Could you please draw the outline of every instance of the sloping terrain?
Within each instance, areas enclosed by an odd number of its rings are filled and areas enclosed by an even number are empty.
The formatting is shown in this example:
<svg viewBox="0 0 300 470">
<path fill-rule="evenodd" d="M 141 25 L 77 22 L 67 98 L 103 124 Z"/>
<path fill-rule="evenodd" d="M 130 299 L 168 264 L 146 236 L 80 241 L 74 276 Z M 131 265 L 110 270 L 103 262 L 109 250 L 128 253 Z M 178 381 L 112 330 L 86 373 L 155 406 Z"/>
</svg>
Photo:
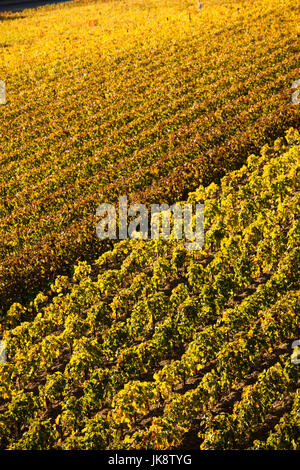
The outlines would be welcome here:
<svg viewBox="0 0 300 470">
<path fill-rule="evenodd" d="M 126 0 L 99 2 L 74 2 L 15 13 L 0 13 L 0 78 L 6 82 L 8 104 L 0 106 L 0 307 L 2 318 L 13 301 L 26 302 L 58 275 L 69 273 L 76 260 L 93 260 L 106 248 L 97 240 L 95 212 L 99 203 L 116 201 L 119 195 L 127 195 L 131 200 L 150 203 L 175 202 L 184 199 L 201 184 L 216 182 L 228 171 L 239 168 L 251 152 L 255 152 L 299 121 L 299 106 L 291 104 L 291 83 L 300 76 L 297 19 L 297 10 L 292 0 L 207 0 L 199 13 L 196 3 L 186 0 Z"/>
<path fill-rule="evenodd" d="M 201 186 L 189 196 L 189 202 L 205 202 L 205 244 L 201 251 L 188 251 L 181 240 L 126 240 L 116 244 L 93 263 L 81 262 L 75 267 L 73 277 L 58 276 L 48 292 L 40 293 L 30 305 L 12 304 L 3 324 L 8 362 L 0 367 L 0 440 L 2 449 L 172 449 L 300 449 L 299 364 L 291 360 L 292 342 L 300 338 L 299 282 L 299 132 L 291 128 L 284 138 L 276 140 L 272 146 L 265 145 L 259 155 L 250 155 L 245 165 L 225 176 L 219 185 Z"/>
</svg>

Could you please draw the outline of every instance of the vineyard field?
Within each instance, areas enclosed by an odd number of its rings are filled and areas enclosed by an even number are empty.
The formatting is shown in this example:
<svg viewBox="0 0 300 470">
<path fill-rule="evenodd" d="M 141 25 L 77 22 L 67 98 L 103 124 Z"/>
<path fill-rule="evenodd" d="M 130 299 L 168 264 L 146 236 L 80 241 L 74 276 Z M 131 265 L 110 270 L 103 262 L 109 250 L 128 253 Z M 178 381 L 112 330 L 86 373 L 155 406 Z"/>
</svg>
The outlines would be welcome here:
<svg viewBox="0 0 300 470">
<path fill-rule="evenodd" d="M 73 277 L 58 276 L 48 293 L 40 293 L 29 306 L 13 303 L 6 317 L 4 337 L 9 361 L 0 368 L 0 447 L 12 450 L 53 449 L 190 449 L 300 449 L 299 365 L 291 360 L 291 342 L 300 336 L 299 279 L 299 194 L 296 183 L 299 178 L 300 133 L 291 128 L 284 138 L 277 139 L 272 147 L 265 145 L 258 156 L 250 155 L 245 165 L 224 177 L 219 185 L 201 186 L 189 195 L 189 202 L 206 201 L 205 234 L 204 249 L 195 252 L 186 250 L 181 240 L 123 240 L 92 263 L 80 262 L 75 266 Z"/>
<path fill-rule="evenodd" d="M 25 450 L 176 451 L 257 451 L 300 450 L 300 297 L 299 293 L 300 241 L 299 192 L 300 126 L 299 9 L 292 0 L 77 0 L 0 13 L 0 452 Z M 165 204 L 174 211 L 167 236 L 143 236 L 142 221 L 133 240 L 128 222 L 134 215 L 128 209 L 126 233 L 102 239 L 99 235 L 99 206 L 111 205 L 115 228 L 121 219 L 118 203 L 125 196 L 129 207 L 145 208 L 148 235 L 152 231 L 151 208 Z M 203 246 L 188 236 L 199 225 L 195 214 L 188 228 L 185 208 L 204 207 Z M 181 237 L 171 223 L 175 219 L 175 205 L 181 213 Z"/>
<path fill-rule="evenodd" d="M 196 3 L 185 0 L 126 0 L 102 2 L 73 2 L 14 13 L 0 13 L 0 76 L 6 79 L 7 104 L 0 107 L 1 168 L 0 179 L 0 301 L 3 316 L 13 301 L 25 302 L 61 273 L 68 274 L 77 260 L 93 259 L 104 251 L 95 234 L 95 212 L 98 204 L 113 202 L 125 193 L 133 202 L 174 202 L 186 199 L 190 191 L 220 179 L 226 172 L 239 168 L 251 152 L 256 152 L 299 122 L 299 106 L 291 104 L 291 85 L 300 75 L 297 20 L 297 12 L 293 1 L 272 0 L 234 1 L 208 0 L 199 13 Z"/>
</svg>

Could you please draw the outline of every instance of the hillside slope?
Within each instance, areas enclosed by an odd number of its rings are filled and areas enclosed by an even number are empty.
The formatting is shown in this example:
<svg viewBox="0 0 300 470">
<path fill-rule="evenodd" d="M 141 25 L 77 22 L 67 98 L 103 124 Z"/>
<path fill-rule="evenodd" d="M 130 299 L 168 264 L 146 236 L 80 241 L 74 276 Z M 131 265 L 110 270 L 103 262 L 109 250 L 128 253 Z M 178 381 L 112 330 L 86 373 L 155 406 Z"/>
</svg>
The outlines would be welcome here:
<svg viewBox="0 0 300 470">
<path fill-rule="evenodd" d="M 27 301 L 59 274 L 68 273 L 76 261 L 96 258 L 104 250 L 95 233 L 95 211 L 100 202 L 113 202 L 122 194 L 138 202 L 174 202 L 185 199 L 190 191 L 220 179 L 227 171 L 239 168 L 249 153 L 258 152 L 261 146 L 279 136 L 290 126 L 296 126 L 299 119 L 299 107 L 291 103 L 291 83 L 300 77 L 297 18 L 297 12 L 293 0 L 207 0 L 199 13 L 196 3 L 185 0 L 124 0 L 91 3 L 75 2 L 0 15 L 0 78 L 6 82 L 8 104 L 0 106 L 0 307 L 3 316 L 13 301 Z"/>
<path fill-rule="evenodd" d="M 205 202 L 205 245 L 200 252 L 187 251 L 182 242 L 171 240 L 142 241 L 125 239 L 90 265 L 84 261 L 76 265 L 73 278 L 58 276 L 47 295 L 40 293 L 28 308 L 15 303 L 9 311 L 4 325 L 8 362 L 0 367 L 0 440 L 2 449 L 145 449 L 195 448 L 208 449 L 300 449 L 299 365 L 291 361 L 292 342 L 300 338 L 299 269 L 299 132 L 289 129 L 285 139 L 276 140 L 272 147 L 264 146 L 259 156 L 250 155 L 247 164 L 223 178 L 220 185 L 201 186 L 188 197 L 190 202 Z"/>
</svg>

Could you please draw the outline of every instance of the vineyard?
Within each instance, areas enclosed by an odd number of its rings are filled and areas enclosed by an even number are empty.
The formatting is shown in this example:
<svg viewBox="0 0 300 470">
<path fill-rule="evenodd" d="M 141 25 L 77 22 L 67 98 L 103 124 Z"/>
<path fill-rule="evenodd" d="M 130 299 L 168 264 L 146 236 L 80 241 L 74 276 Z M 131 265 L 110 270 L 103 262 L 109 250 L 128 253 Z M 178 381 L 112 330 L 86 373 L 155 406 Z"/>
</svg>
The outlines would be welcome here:
<svg viewBox="0 0 300 470">
<path fill-rule="evenodd" d="M 291 83 L 300 77 L 297 23 L 294 2 L 277 0 L 233 1 L 209 0 L 200 15 L 195 4 L 182 0 L 134 0 L 90 3 L 81 2 L 0 15 L 1 39 L 0 76 L 6 78 L 7 106 L 1 106 L 0 134 L 1 138 L 0 211 L 0 300 L 3 315 L 13 301 L 25 302 L 59 274 L 68 273 L 76 261 L 96 258 L 104 249 L 95 236 L 95 211 L 99 203 L 116 201 L 119 195 L 126 194 L 133 202 L 173 202 L 183 200 L 200 185 L 218 181 L 227 171 L 239 168 L 250 153 L 257 151 L 299 121 L 299 106 L 291 105 Z"/>
<path fill-rule="evenodd" d="M 1 447 L 11 449 L 167 449 L 193 446 L 204 449 L 300 449 L 299 365 L 291 361 L 291 344 L 300 334 L 299 284 L 299 229 L 297 181 L 299 166 L 299 133 L 291 128 L 284 138 L 276 140 L 273 147 L 264 146 L 260 156 L 251 155 L 244 166 L 223 178 L 220 185 L 201 186 L 188 197 L 191 202 L 205 200 L 206 210 L 205 226 L 206 236 L 203 251 L 186 251 L 181 240 L 124 240 L 102 255 L 92 265 L 82 261 L 76 265 L 73 277 L 58 276 L 47 294 L 41 292 L 28 307 L 14 302 L 6 316 L 4 338 L 8 352 L 8 361 L 1 369 L 1 406 L 0 431 Z"/>
<path fill-rule="evenodd" d="M 0 106 L 0 339 L 6 347 L 6 362 L 0 365 L 0 450 L 103 449 L 300 450 L 300 350 L 291 346 L 300 336 L 299 279 L 299 125 L 300 107 L 291 98 L 300 77 L 298 12 L 292 0 L 206 0 L 200 10 L 196 1 L 184 0 L 77 0 L 23 11 L 0 13 L 0 80 L 6 81 L 6 104 Z M 172 239 L 101 241 L 96 237 L 96 209 L 100 203 L 115 203 L 126 194 L 130 203 L 205 204 L 205 236 L 203 250 L 188 251 L 183 240 Z"/>
</svg>

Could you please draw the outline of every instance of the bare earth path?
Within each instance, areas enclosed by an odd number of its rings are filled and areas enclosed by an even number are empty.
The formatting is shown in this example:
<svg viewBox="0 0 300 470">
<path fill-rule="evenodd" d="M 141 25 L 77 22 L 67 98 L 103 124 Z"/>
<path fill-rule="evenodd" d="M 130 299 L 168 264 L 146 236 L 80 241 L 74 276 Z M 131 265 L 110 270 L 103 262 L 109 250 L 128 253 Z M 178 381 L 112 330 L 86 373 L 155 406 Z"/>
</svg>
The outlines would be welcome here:
<svg viewBox="0 0 300 470">
<path fill-rule="evenodd" d="M 39 0 L 35 1 L 17 0 L 6 0 L 2 1 L 0 0 L 0 12 L 9 11 L 21 11 L 27 8 L 33 8 L 44 5 L 49 4 L 55 4 L 67 1 L 68 0 Z"/>
</svg>

